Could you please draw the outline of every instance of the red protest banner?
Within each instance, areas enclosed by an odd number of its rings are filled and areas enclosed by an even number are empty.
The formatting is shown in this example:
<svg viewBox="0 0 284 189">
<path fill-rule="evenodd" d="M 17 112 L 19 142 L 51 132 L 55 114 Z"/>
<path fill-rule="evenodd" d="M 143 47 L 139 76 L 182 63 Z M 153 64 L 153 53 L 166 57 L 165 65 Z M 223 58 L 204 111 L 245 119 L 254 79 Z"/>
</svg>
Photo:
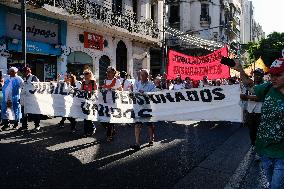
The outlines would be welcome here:
<svg viewBox="0 0 284 189">
<path fill-rule="evenodd" d="M 92 33 L 86 32 L 84 32 L 84 48 L 89 48 L 98 50 L 102 50 L 103 49 L 103 45 L 104 39 L 103 41 L 103 36 Z"/>
<path fill-rule="evenodd" d="M 202 80 L 203 76 L 208 76 L 208 80 L 209 79 L 230 78 L 230 74 L 229 67 L 220 63 L 222 56 L 226 56 L 227 58 L 228 52 L 227 47 L 224 47 L 208 55 L 198 57 L 190 56 L 171 50 L 169 51 L 168 56 L 168 79 L 174 79 L 179 74 L 181 75 L 182 79 L 185 79 L 185 77 L 189 77 L 194 80 Z"/>
</svg>

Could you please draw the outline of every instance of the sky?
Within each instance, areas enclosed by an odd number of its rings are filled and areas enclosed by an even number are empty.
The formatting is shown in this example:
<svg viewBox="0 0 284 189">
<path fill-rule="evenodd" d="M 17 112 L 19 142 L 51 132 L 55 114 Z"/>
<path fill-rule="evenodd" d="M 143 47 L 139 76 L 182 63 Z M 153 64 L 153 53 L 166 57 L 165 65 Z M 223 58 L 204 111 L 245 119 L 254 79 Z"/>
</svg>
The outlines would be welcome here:
<svg viewBox="0 0 284 189">
<path fill-rule="evenodd" d="M 253 2 L 254 10 L 254 17 L 257 22 L 261 25 L 266 35 L 270 34 L 274 31 L 279 32 L 284 32 L 284 22 L 283 18 L 284 6 L 284 0 L 250 0 Z"/>
</svg>

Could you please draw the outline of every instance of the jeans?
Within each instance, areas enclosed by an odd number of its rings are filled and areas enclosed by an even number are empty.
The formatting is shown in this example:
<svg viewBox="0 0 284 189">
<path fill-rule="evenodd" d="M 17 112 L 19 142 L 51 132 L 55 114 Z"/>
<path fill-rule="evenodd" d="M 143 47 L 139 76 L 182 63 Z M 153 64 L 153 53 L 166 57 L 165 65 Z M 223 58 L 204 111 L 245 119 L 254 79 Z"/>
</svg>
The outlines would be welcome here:
<svg viewBox="0 0 284 189">
<path fill-rule="evenodd" d="M 284 159 L 280 159 L 265 157 L 267 156 L 262 156 L 261 158 L 261 162 L 262 168 L 266 177 L 267 184 L 269 189 L 283 189 L 284 187 Z"/>
</svg>

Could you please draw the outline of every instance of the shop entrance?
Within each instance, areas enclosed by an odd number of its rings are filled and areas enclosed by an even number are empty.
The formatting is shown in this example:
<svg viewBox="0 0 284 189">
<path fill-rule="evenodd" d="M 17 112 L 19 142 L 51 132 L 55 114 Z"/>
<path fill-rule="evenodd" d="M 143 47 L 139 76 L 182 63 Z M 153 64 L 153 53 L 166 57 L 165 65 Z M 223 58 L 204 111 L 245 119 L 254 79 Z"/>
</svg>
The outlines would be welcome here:
<svg viewBox="0 0 284 189">
<path fill-rule="evenodd" d="M 55 56 L 36 54 L 27 53 L 27 64 L 31 69 L 33 74 L 37 76 L 38 77 L 40 81 L 44 81 L 46 82 L 56 80 L 57 66 L 57 57 Z M 19 75 L 23 77 L 23 73 L 21 73 L 22 69 L 24 66 L 23 62 L 21 60 L 21 53 L 17 52 L 12 52 L 12 57 L 8 59 L 8 68 L 14 66 L 18 68 L 19 70 Z"/>
<path fill-rule="evenodd" d="M 76 52 L 72 52 L 67 58 L 67 72 L 73 74 L 77 77 L 78 80 L 82 79 L 81 76 L 83 75 L 83 71 L 87 69 L 91 69 L 89 70 L 93 71 L 93 61 L 92 57 L 85 53 L 80 51 L 74 51 Z"/>
</svg>

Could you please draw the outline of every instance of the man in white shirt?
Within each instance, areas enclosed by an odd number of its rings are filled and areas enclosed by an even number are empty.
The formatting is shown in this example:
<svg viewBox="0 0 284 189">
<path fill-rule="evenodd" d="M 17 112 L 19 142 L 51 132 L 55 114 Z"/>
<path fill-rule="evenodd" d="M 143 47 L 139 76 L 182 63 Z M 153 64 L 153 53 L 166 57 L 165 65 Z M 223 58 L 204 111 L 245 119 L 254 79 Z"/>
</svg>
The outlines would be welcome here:
<svg viewBox="0 0 284 189">
<path fill-rule="evenodd" d="M 149 74 L 148 70 L 144 69 L 142 69 L 140 73 L 140 81 L 139 81 L 135 83 L 134 92 L 144 93 L 145 92 L 154 92 L 156 91 L 156 87 L 148 78 Z M 153 145 L 154 137 L 154 124 L 151 122 L 146 122 L 144 123 L 138 122 L 136 123 L 135 124 L 135 138 L 136 142 L 135 145 L 132 145 L 131 148 L 135 150 L 139 150 L 140 148 L 141 129 L 142 125 L 146 125 L 148 126 L 149 140 L 149 146 L 151 146 Z"/>
</svg>

